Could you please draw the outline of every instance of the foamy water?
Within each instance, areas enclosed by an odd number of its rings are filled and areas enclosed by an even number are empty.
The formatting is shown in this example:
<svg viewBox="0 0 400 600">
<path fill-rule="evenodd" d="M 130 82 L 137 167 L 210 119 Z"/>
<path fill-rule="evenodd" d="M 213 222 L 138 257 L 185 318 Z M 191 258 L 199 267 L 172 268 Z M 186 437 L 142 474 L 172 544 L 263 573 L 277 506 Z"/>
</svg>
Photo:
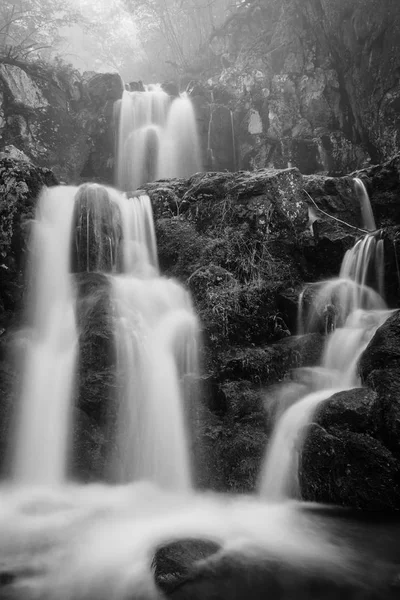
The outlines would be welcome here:
<svg viewBox="0 0 400 600">
<path fill-rule="evenodd" d="M 295 502 L 267 505 L 252 497 L 237 498 L 226 495 L 168 493 L 150 484 L 138 483 L 127 486 L 109 486 L 96 485 L 56 488 L 0 489 L 0 559 L 3 572 L 14 573 L 16 577 L 13 587 L 25 600 L 55 598 L 59 600 L 124 600 L 130 598 L 151 599 L 161 597 L 154 581 L 151 565 L 157 547 L 175 540 L 191 538 L 211 540 L 221 545 L 221 554 L 239 553 L 245 561 L 274 559 L 312 571 L 325 570 L 333 575 L 352 576 L 354 551 L 323 532 Z"/>
<path fill-rule="evenodd" d="M 193 389 L 196 385 L 199 326 L 189 294 L 177 281 L 160 276 L 151 202 L 144 194 L 130 198 L 114 189 L 96 184 L 85 184 L 79 187 L 56 187 L 45 191 L 40 198 L 33 234 L 32 287 L 29 303 L 32 325 L 26 343 L 22 394 L 18 405 L 16 432 L 11 432 L 12 456 L 12 479 L 19 484 L 62 484 L 66 479 L 74 424 L 71 417 L 75 399 L 75 367 L 79 358 L 74 271 L 106 273 L 110 283 L 110 311 L 107 316 L 114 334 L 116 360 L 115 375 L 115 401 L 117 408 L 117 426 L 112 422 L 106 424 L 109 429 L 116 428 L 114 450 L 105 460 L 104 471 L 113 481 L 127 482 L 145 479 L 171 489 L 188 489 L 192 481 L 188 418 L 193 411 Z M 97 302 L 96 289 L 92 301 Z"/>
</svg>

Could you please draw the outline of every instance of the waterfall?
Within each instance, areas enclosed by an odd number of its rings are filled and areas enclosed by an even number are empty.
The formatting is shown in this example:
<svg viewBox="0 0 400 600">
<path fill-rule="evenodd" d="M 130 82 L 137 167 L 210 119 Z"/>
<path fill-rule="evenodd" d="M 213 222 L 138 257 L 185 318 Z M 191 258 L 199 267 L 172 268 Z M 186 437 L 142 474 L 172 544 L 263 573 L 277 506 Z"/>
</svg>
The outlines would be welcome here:
<svg viewBox="0 0 400 600">
<path fill-rule="evenodd" d="M 177 489 L 189 487 L 191 479 L 186 420 L 189 407 L 185 407 L 184 386 L 184 377 L 197 369 L 194 360 L 189 363 L 185 362 L 185 356 L 196 356 L 198 325 L 189 295 L 177 282 L 159 276 L 154 229 L 150 201 L 147 195 L 129 199 L 121 195 L 118 201 L 122 215 L 124 246 L 124 274 L 111 276 L 113 310 L 115 322 L 115 337 L 117 353 L 117 367 L 119 418 L 118 432 L 119 446 L 113 461 L 117 481 L 127 481 L 146 479 Z"/>
<path fill-rule="evenodd" d="M 124 91 L 122 100 L 116 103 L 115 112 L 118 132 L 116 154 L 116 183 L 119 188 L 125 190 L 136 190 L 143 184 L 159 178 L 186 177 L 202 170 L 200 147 L 194 110 L 189 97 L 184 93 L 179 97 L 173 99 L 157 85 L 147 86 L 145 91 L 135 92 Z"/>
<path fill-rule="evenodd" d="M 71 421 L 71 412 L 78 338 L 75 319 L 75 292 L 70 273 L 70 254 L 71 230 L 74 208 L 74 188 L 60 187 L 43 191 L 39 199 L 33 228 L 30 273 L 30 286 L 27 305 L 30 321 L 30 330 L 25 340 L 25 350 L 22 391 L 17 409 L 14 454 L 11 467 L 12 480 L 20 484 L 58 484 L 63 482 L 66 476 L 69 434 Z"/>
<path fill-rule="evenodd" d="M 378 328 L 383 324 L 390 314 L 383 299 L 383 274 L 384 270 L 383 241 L 372 234 L 368 234 L 354 245 L 344 256 L 338 278 L 309 285 L 300 293 L 298 307 L 298 327 L 300 333 L 324 329 L 327 336 L 321 366 L 297 371 L 297 382 L 282 387 L 279 400 L 282 407 L 267 452 L 260 482 L 260 491 L 263 496 L 274 501 L 290 496 L 299 496 L 298 473 L 300 455 L 306 432 L 306 427 L 312 420 L 319 405 L 335 393 L 361 386 L 357 370 L 359 358 Z M 362 196 L 364 226 L 370 229 L 376 229 L 368 196 Z M 361 190 L 361 182 L 356 180 L 356 189 Z"/>
<path fill-rule="evenodd" d="M 199 327 L 188 292 L 177 282 L 160 276 L 151 203 L 147 195 L 130 198 L 115 190 L 96 184 L 84 184 L 78 188 L 62 187 L 46 190 L 40 198 L 34 232 L 32 265 L 33 291 L 29 306 L 32 313 L 32 333 L 27 342 L 24 380 L 16 433 L 13 478 L 20 483 L 50 484 L 63 483 L 66 479 L 69 454 L 68 440 L 71 435 L 75 364 L 77 359 L 78 337 L 75 312 L 76 302 L 72 273 L 98 272 L 107 274 L 111 285 L 111 313 L 116 349 L 116 398 L 118 410 L 115 450 L 105 466 L 115 482 L 126 482 L 145 479 L 173 489 L 187 489 L 192 485 L 187 420 L 191 410 L 190 401 L 197 376 L 197 343 Z"/>
<path fill-rule="evenodd" d="M 369 231 L 373 231 L 376 230 L 376 226 L 374 217 L 368 193 L 366 189 L 364 184 L 360 178 L 354 178 L 355 190 L 360 203 L 363 227 Z"/>
</svg>

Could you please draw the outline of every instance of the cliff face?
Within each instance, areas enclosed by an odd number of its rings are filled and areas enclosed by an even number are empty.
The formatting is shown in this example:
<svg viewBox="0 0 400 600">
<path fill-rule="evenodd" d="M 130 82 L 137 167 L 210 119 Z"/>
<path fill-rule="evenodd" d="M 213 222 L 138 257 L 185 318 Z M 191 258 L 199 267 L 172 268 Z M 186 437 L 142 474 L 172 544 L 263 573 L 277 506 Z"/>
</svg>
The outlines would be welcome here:
<svg viewBox="0 0 400 600">
<path fill-rule="evenodd" d="M 212 93 L 210 110 L 211 138 L 214 128 L 222 128 L 223 122 L 218 116 L 222 106 L 229 107 L 234 113 L 237 163 L 241 168 L 272 166 L 284 169 L 289 163 L 306 173 L 323 172 L 336 175 L 390 158 L 399 148 L 400 114 L 400 14 L 396 0 L 355 0 L 350 3 L 345 0 L 269 0 L 246 3 L 211 39 L 212 64 L 217 65 L 208 80 Z M 226 124 L 223 135 L 228 154 L 232 146 L 230 125 Z M 204 108 L 204 100 L 195 100 Z"/>
<path fill-rule="evenodd" d="M 122 82 L 118 74 L 98 74 L 90 73 L 82 75 L 68 67 L 61 65 L 56 66 L 17 62 L 0 62 L 0 149 L 11 144 L 16 146 L 38 165 L 52 169 L 58 178 L 69 183 L 80 181 L 87 178 L 111 181 L 113 172 L 113 112 L 114 102 L 122 96 Z"/>
</svg>

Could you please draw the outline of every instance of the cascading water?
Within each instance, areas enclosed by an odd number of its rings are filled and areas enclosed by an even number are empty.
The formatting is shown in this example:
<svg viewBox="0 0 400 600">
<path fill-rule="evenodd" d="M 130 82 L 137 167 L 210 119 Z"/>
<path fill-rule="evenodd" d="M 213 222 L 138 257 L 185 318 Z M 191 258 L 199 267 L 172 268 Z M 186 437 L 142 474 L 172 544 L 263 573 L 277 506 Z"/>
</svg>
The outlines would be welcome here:
<svg viewBox="0 0 400 600">
<path fill-rule="evenodd" d="M 76 188 L 61 187 L 45 191 L 40 198 L 33 235 L 31 311 L 32 331 L 26 341 L 26 360 L 13 466 L 13 480 L 26 486 L 3 486 L 0 491 L 0 597 L 57 600 L 159 600 L 167 587 L 182 598 L 221 597 L 290 597 L 319 598 L 326 595 L 350 598 L 390 597 L 380 593 L 388 580 L 391 590 L 398 573 L 398 552 L 393 550 L 399 530 L 385 525 L 370 529 L 346 513 L 290 502 L 271 504 L 254 497 L 194 493 L 190 488 L 191 479 L 186 418 L 197 375 L 198 324 L 187 292 L 174 281 L 160 277 L 150 199 L 145 195 L 129 198 L 114 190 L 93 183 Z M 115 481 L 134 482 L 127 485 L 76 485 L 65 480 L 78 339 L 74 276 L 90 277 L 110 282 L 112 311 L 110 317 L 115 333 L 119 417 L 116 454 L 111 458 Z M 321 286 L 315 311 L 324 317 L 327 300 L 335 332 L 329 337 L 322 368 L 311 370 L 310 393 L 285 413 L 282 430 L 289 435 L 275 446 L 282 450 L 284 463 L 279 462 L 280 489 L 286 485 L 283 475 L 295 462 L 290 449 L 302 424 L 310 418 L 318 402 L 337 390 L 358 384 L 355 362 L 385 314 L 383 299 L 366 284 L 373 280 L 374 250 L 379 255 L 378 246 L 367 240 L 345 258 L 341 280 Z M 167 547 L 176 541 L 178 550 L 170 562 Z M 305 322 L 315 323 L 316 316 Z"/>
<path fill-rule="evenodd" d="M 116 183 L 118 188 L 128 191 L 137 189 L 143 184 L 159 178 L 187 177 L 202 170 L 200 148 L 194 110 L 189 97 L 185 94 L 173 99 L 158 86 L 148 86 L 144 92 L 133 92 L 125 91 L 115 110 L 115 116 L 118 131 L 116 156 Z"/>
<path fill-rule="evenodd" d="M 175 489 L 190 488 L 191 477 L 187 434 L 183 377 L 197 370 L 195 363 L 188 364 L 185 358 L 189 354 L 195 361 L 198 330 L 198 326 L 188 293 L 176 282 L 159 276 L 154 229 L 150 201 L 147 196 L 130 199 L 120 195 L 118 202 L 122 214 L 124 247 L 124 275 L 111 276 L 117 359 L 117 379 L 119 383 L 119 440 L 118 457 L 113 457 L 118 481 L 128 481 L 146 479 Z"/>
<path fill-rule="evenodd" d="M 359 200 L 360 204 L 363 225 L 368 231 L 372 231 L 376 230 L 376 225 L 368 193 L 364 184 L 360 178 L 354 178 L 354 183 L 356 194 Z"/>
<path fill-rule="evenodd" d="M 118 430 L 115 455 L 109 458 L 113 481 L 128 481 L 145 479 L 173 489 L 188 488 L 192 484 L 186 421 L 191 407 L 185 407 L 187 385 L 185 378 L 196 373 L 198 324 L 187 292 L 175 281 L 160 277 L 151 205 L 148 196 L 129 198 L 116 191 L 97 184 L 86 184 L 78 188 L 60 187 L 45 191 L 39 201 L 38 216 L 34 230 L 34 253 L 32 269 L 35 274 L 34 297 L 32 301 L 33 331 L 28 347 L 13 466 L 13 478 L 22 483 L 59 484 L 65 481 L 68 461 L 68 439 L 71 432 L 71 418 L 78 336 L 75 321 L 75 296 L 71 272 L 97 271 L 108 274 L 111 286 L 111 318 L 114 324 L 117 365 Z"/>
<path fill-rule="evenodd" d="M 17 414 L 14 453 L 11 468 L 12 479 L 19 484 L 60 484 L 65 480 L 67 467 L 68 443 L 71 419 L 71 409 L 78 338 L 75 320 L 75 294 L 70 272 L 69 255 L 74 207 L 74 188 L 63 187 L 56 190 L 45 190 L 40 196 L 33 229 L 30 274 L 30 294 L 28 300 L 31 328 L 25 342 L 25 353 L 22 391 Z"/>
<path fill-rule="evenodd" d="M 337 392 L 361 386 L 357 370 L 358 360 L 379 326 L 383 324 L 390 314 L 383 299 L 383 240 L 378 240 L 374 234 L 368 234 L 345 253 L 338 279 L 309 285 L 300 295 L 298 321 L 300 334 L 310 332 L 323 321 L 327 337 L 321 367 L 299 370 L 297 374 L 298 381 L 283 388 L 280 395 L 280 401 L 283 406 L 268 448 L 260 484 L 260 491 L 263 496 L 274 501 L 293 495 L 299 496 L 298 479 L 299 456 L 306 431 L 306 427 L 311 421 L 319 404 Z M 362 191 L 361 202 L 364 227 L 372 230 L 376 229 L 368 196 L 361 180 L 355 180 L 357 195 Z M 312 308 L 308 312 L 305 307 L 306 294 Z M 374 290 L 371 286 L 375 287 L 380 293 Z"/>
</svg>

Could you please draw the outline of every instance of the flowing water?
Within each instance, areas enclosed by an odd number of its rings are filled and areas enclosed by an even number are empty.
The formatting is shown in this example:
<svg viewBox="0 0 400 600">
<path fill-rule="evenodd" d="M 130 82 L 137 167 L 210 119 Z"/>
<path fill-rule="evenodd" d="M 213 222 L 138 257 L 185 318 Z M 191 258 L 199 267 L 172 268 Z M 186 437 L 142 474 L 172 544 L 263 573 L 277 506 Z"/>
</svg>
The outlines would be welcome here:
<svg viewBox="0 0 400 600">
<path fill-rule="evenodd" d="M 260 493 L 268 499 L 277 500 L 290 496 L 300 497 L 298 477 L 299 461 L 307 429 L 321 403 L 336 393 L 362 385 L 357 371 L 358 361 L 379 326 L 383 324 L 390 314 L 382 297 L 384 268 L 383 241 L 373 234 L 369 234 L 357 241 L 353 248 L 347 251 L 342 262 L 339 278 L 309 285 L 299 296 L 298 326 L 300 335 L 323 328 L 328 336 L 320 367 L 297 371 L 297 382 L 283 386 L 279 394 L 282 407 L 268 448 L 260 481 Z M 355 185 L 361 204 L 364 228 L 376 230 L 368 195 L 361 180 L 355 179 Z"/>
<path fill-rule="evenodd" d="M 160 277 L 151 204 L 148 196 L 128 197 L 112 189 L 96 184 L 86 184 L 78 188 L 60 187 L 45 191 L 41 197 L 33 234 L 32 289 L 29 307 L 32 313 L 32 331 L 27 340 L 23 390 L 18 414 L 12 477 L 20 484 L 59 484 L 66 480 L 69 454 L 69 441 L 73 426 L 71 415 L 74 403 L 74 377 L 79 335 L 76 325 L 76 301 L 72 270 L 80 272 L 98 271 L 107 274 L 111 285 L 111 319 L 115 337 L 118 422 L 115 453 L 109 460 L 113 480 L 126 482 L 144 479 L 176 490 L 191 487 L 191 472 L 187 422 L 191 409 L 189 403 L 197 373 L 197 344 L 199 327 L 188 292 L 175 281 Z"/>
<path fill-rule="evenodd" d="M 202 170 L 200 147 L 194 110 L 189 97 L 184 93 L 173 99 L 158 86 L 148 86 L 145 92 L 134 92 L 124 91 L 122 99 L 116 106 L 116 120 L 118 129 L 116 159 L 116 185 L 120 190 L 136 190 L 143 184 L 160 178 L 187 177 Z"/>
<path fill-rule="evenodd" d="M 71 401 L 73 393 L 78 341 L 75 314 L 75 292 L 69 269 L 69 256 L 74 206 L 74 192 L 73 188 L 61 187 L 57 192 L 46 190 L 40 196 L 33 229 L 29 282 L 28 315 L 30 326 L 24 337 L 25 352 L 22 390 L 16 417 L 16 431 L 13 442 L 14 449 L 11 470 L 13 480 L 20 484 L 59 484 L 66 478 L 68 443 L 71 419 Z"/>
<path fill-rule="evenodd" d="M 364 184 L 360 178 L 354 178 L 354 183 L 356 194 L 359 200 L 360 204 L 363 226 L 369 231 L 376 231 L 376 225 L 368 193 Z"/>
<path fill-rule="evenodd" d="M 17 413 L 11 479 L 0 487 L 0 597 L 14 600 L 159 600 L 162 596 L 155 583 L 153 560 L 157 549 L 178 539 L 210 540 L 221 548 L 211 559 L 196 566 L 196 573 L 205 573 L 205 595 L 191 595 L 190 584 L 187 597 L 250 597 L 258 580 L 272 597 L 294 598 L 292 585 L 296 585 L 296 597 L 310 598 L 312 577 L 317 584 L 314 600 L 337 583 L 354 591 L 346 598 L 370 598 L 369 589 L 380 583 L 381 569 L 400 559 L 396 553 L 391 557 L 392 538 L 398 534 L 399 527 L 370 533 L 349 516 L 330 517 L 318 508 L 289 501 L 265 503 L 262 498 L 193 492 L 187 423 L 198 376 L 198 322 L 188 293 L 176 281 L 160 277 L 151 204 L 146 194 L 130 198 L 115 190 L 92 183 L 75 188 L 60 187 L 42 192 L 33 226 L 29 306 L 30 328 L 25 334 L 25 355 L 22 391 Z M 297 461 L 305 428 L 320 403 L 335 392 L 359 385 L 356 367 L 359 356 L 388 313 L 382 298 L 371 286 L 382 289 L 382 246 L 379 239 L 369 234 L 346 254 L 339 279 L 312 287 L 299 304 L 299 320 L 306 329 L 324 325 L 329 334 L 321 367 L 305 370 L 295 389 L 304 391 L 296 402 L 284 412 L 269 450 L 261 493 L 271 499 L 285 499 L 296 483 Z M 74 485 L 66 480 L 80 330 L 77 326 L 75 275 L 83 276 L 90 271 L 108 277 L 116 356 L 116 398 L 118 413 L 115 452 L 109 459 L 114 481 L 125 485 Z M 151 102 L 152 127 L 160 127 L 168 104 L 161 95 Z M 146 122 L 150 105 L 143 94 L 136 110 L 130 112 L 131 123 Z M 240 595 L 229 591 L 229 580 L 244 566 Z M 371 570 L 374 554 L 370 548 L 379 542 L 379 559 Z M 130 167 L 124 170 L 125 184 L 134 187 Z M 283 572 L 290 580 L 281 580 L 277 590 L 275 575 Z M 255 579 L 247 576 L 247 566 L 258 569 Z M 167 563 L 167 577 L 176 576 Z M 303 595 L 297 594 L 299 580 Z"/>
</svg>

